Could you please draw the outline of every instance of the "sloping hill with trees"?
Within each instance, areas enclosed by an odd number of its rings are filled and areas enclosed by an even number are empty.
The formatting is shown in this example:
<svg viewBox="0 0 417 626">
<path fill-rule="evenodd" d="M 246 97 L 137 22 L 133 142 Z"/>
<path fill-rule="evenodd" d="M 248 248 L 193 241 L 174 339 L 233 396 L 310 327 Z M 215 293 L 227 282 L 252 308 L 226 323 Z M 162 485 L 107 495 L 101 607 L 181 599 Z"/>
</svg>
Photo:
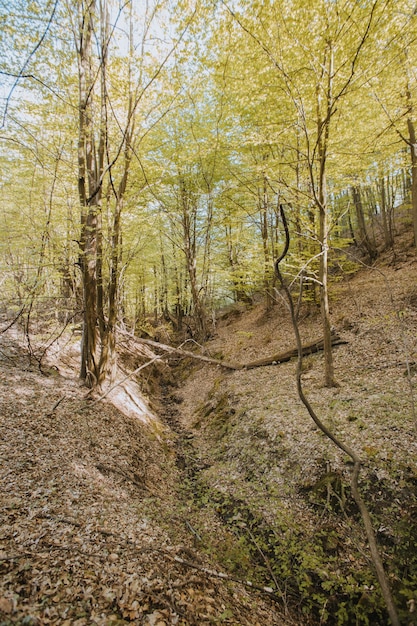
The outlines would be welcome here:
<svg viewBox="0 0 417 626">
<path fill-rule="evenodd" d="M 287 352 L 295 342 L 288 311 L 282 300 L 270 310 L 265 303 L 224 310 L 204 347 L 179 346 L 162 361 L 156 361 L 158 351 L 128 340 L 120 356 L 127 376 L 109 395 L 89 391 L 77 382 L 78 341 L 69 335 L 45 355 L 40 366 L 27 347 L 24 327 L 17 324 L 1 335 L 2 528 L 0 609 L 3 623 L 100 624 L 199 624 L 216 622 L 238 624 L 386 624 L 388 619 L 370 558 L 366 537 L 350 488 L 351 460 L 319 432 L 298 398 L 296 388 L 296 359 L 231 370 L 222 363 L 251 363 L 263 355 Z M 401 622 L 413 623 L 415 608 L 416 423 L 414 393 L 417 312 L 414 278 L 417 262 L 408 232 L 396 239 L 396 263 L 389 252 L 375 266 L 341 278 L 331 289 L 331 312 L 343 343 L 334 348 L 336 387 L 323 387 L 323 352 L 316 352 L 303 359 L 302 378 L 306 394 L 326 426 L 361 456 L 360 489 L 369 508 Z M 300 331 L 307 344 L 321 329 L 320 309 L 313 303 L 304 303 L 299 311 Z M 35 356 L 39 336 L 31 336 Z"/>
<path fill-rule="evenodd" d="M 416 14 L 414 1 L 303 0 L 195 2 L 92 0 L 13 0 L 0 6 L 0 213 L 0 256 L 2 367 L 15 371 L 19 404 L 6 394 L 6 433 L 34 426 L 24 398 L 38 398 L 42 425 L 39 443 L 76 395 L 80 413 L 67 430 L 97 446 L 86 414 L 98 421 L 103 405 L 139 425 L 159 474 L 159 454 L 172 469 L 173 500 L 190 501 L 197 520 L 181 519 L 198 543 L 203 543 L 195 499 L 207 505 L 201 524 L 219 532 L 220 550 L 209 540 L 207 550 L 216 562 L 230 539 L 230 555 L 219 562 L 240 580 L 248 569 L 255 585 L 271 587 L 287 618 L 321 623 L 398 623 L 411 620 L 416 600 L 413 550 L 398 548 L 397 531 L 408 547 L 414 543 L 405 499 L 415 504 L 413 443 L 415 368 L 414 278 L 417 235 Z M 87 464 L 96 480 L 115 475 L 135 485 L 136 472 L 124 447 L 105 471 L 105 459 L 93 455 Z M 44 404 L 40 375 L 52 393 L 57 373 L 72 380 L 60 394 Z M 375 579 L 362 538 L 349 553 L 350 535 L 361 537 L 358 509 L 377 574 Z M 236 607 L 215 613 L 215 619 L 250 619 Z M 124 615 L 116 592 L 117 619 L 145 620 L 145 614 Z M 291 505 L 300 502 L 300 515 L 285 515 L 285 489 Z M 257 605 L 273 622 L 272 597 Z M 16 448 L 16 466 L 27 469 L 23 445 Z M 12 596 L 6 594 L 2 609 L 15 616 Z M 387 418 L 367 424 L 382 403 Z M 321 444 L 305 436 L 316 426 L 322 433 Z M 387 525 L 376 523 L 383 506 L 389 511 Z M 14 458 L 12 439 L 7 438 L 6 458 Z M 28 506 L 19 482 L 17 500 Z M 37 605 L 35 619 L 50 619 Z M 350 577 L 349 558 L 360 573 Z M 181 498 L 177 492 L 177 479 L 184 482 Z M 284 425 L 294 426 L 289 442 Z M 277 553 L 288 555 L 287 561 L 275 561 Z M 359 482 L 369 506 L 360 499 Z M 228 480 L 236 477 L 236 494 Z"/>
</svg>

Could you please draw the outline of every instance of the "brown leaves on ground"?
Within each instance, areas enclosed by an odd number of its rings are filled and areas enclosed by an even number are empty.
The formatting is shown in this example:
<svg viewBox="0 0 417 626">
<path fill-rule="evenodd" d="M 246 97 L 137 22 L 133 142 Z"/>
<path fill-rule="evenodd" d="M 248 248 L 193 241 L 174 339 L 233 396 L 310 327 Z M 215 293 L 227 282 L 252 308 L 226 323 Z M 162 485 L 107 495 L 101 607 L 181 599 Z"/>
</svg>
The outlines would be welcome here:
<svg viewBox="0 0 417 626">
<path fill-rule="evenodd" d="M 151 626 L 209 624 L 217 621 L 236 624 L 274 624 L 269 607 L 252 610 L 250 594 L 237 586 L 217 581 L 175 562 L 174 557 L 182 552 L 183 544 L 172 545 L 166 524 L 179 524 L 178 534 L 184 536 L 183 523 L 170 520 L 169 515 L 176 497 L 175 481 L 178 477 L 169 440 L 159 437 L 138 420 L 125 416 L 108 403 L 93 404 L 75 379 L 66 379 L 53 372 L 46 376 L 30 365 L 28 357 L 12 334 L 0 336 L 1 465 L 0 588 L 0 623 L 5 626 L 9 624 L 79 626 L 133 623 Z"/>
<path fill-rule="evenodd" d="M 304 391 L 322 421 L 344 442 L 354 449 L 363 460 L 361 483 L 378 520 L 377 533 L 380 541 L 398 541 L 397 530 L 402 523 L 412 523 L 411 505 L 417 497 L 414 485 L 417 477 L 416 405 L 417 319 L 416 259 L 413 249 L 410 255 L 397 256 L 395 266 L 383 258 L 371 269 L 363 269 L 356 275 L 342 277 L 331 289 L 331 314 L 336 330 L 347 343 L 333 349 L 338 388 L 324 388 L 323 383 L 323 354 L 305 357 L 303 365 Z M 341 524 L 344 524 L 345 498 L 344 485 L 349 485 L 351 469 L 348 458 L 318 431 L 298 397 L 295 377 L 296 363 L 289 363 L 227 373 L 209 366 L 197 367 L 178 393 L 182 425 L 193 433 L 193 442 L 206 466 L 199 476 L 206 486 L 223 495 L 225 501 L 238 499 L 260 519 L 279 531 L 277 520 L 284 519 L 314 537 L 334 497 L 336 507 L 341 507 Z M 279 303 L 268 313 L 262 305 L 254 306 L 238 316 L 220 321 L 206 347 L 210 354 L 222 354 L 227 361 L 246 362 L 292 348 L 295 342 L 289 315 L 283 303 Z M 307 343 L 321 334 L 320 308 L 312 303 L 301 308 L 300 323 L 303 342 Z M 347 543 L 353 520 L 343 527 L 330 527 L 342 540 L 338 551 L 340 564 L 345 562 L 347 571 L 352 557 Z M 364 544 L 358 543 L 359 552 L 367 549 Z M 355 531 L 362 542 L 361 527 Z"/>
</svg>

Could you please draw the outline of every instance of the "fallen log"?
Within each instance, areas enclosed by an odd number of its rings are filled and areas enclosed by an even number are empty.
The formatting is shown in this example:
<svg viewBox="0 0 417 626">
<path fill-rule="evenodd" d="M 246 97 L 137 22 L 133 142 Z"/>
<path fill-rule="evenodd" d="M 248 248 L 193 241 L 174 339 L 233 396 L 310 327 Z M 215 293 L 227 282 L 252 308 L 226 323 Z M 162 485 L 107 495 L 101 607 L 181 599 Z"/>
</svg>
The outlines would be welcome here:
<svg viewBox="0 0 417 626">
<path fill-rule="evenodd" d="M 175 348 L 152 340 L 139 338 L 129 335 L 130 339 L 136 343 L 147 345 L 165 352 L 171 353 L 181 357 L 186 357 L 205 362 L 233 370 L 251 369 L 271 365 L 277 365 L 298 356 L 297 348 L 292 349 L 282 353 L 277 354 L 243 364 L 235 364 L 205 356 L 179 348 Z M 304 356 L 322 351 L 324 346 L 323 338 L 307 344 L 302 347 L 303 355 Z M 332 346 L 342 345 L 348 342 L 342 339 L 334 332 L 332 335 Z"/>
<path fill-rule="evenodd" d="M 293 358 L 298 356 L 298 352 L 297 348 L 294 348 L 285 352 L 277 354 L 247 363 L 244 366 L 245 369 L 253 369 L 253 368 L 271 365 L 276 365 L 285 362 L 287 362 Z M 324 342 L 322 338 L 302 346 L 302 355 L 305 356 L 324 350 Z M 331 342 L 332 346 L 347 344 L 347 341 L 341 339 L 340 336 L 335 333 L 333 333 Z"/>
<path fill-rule="evenodd" d="M 197 354 L 193 352 L 170 346 L 162 343 L 147 339 L 135 337 L 126 333 L 122 333 L 129 336 L 129 337 L 133 342 L 146 345 L 178 356 L 191 358 L 212 364 L 221 366 L 225 368 L 235 370 L 244 369 L 245 366 L 237 364 L 232 364 L 227 362 Z"/>
</svg>

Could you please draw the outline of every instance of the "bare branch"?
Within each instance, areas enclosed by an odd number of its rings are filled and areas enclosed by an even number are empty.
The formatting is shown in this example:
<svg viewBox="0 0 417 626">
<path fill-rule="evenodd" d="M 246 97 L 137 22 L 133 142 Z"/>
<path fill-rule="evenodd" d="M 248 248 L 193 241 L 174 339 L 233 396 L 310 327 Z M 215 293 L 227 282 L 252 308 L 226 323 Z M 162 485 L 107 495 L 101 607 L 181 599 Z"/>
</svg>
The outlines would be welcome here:
<svg viewBox="0 0 417 626">
<path fill-rule="evenodd" d="M 41 37 L 33 49 L 30 53 L 18 74 L 6 98 L 6 102 L 3 114 L 0 128 L 3 128 L 5 126 L 8 110 L 13 93 L 24 73 L 32 58 L 43 43 L 52 24 L 57 8 L 59 0 L 55 0 L 52 12 L 47 23 L 47 25 Z"/>
</svg>

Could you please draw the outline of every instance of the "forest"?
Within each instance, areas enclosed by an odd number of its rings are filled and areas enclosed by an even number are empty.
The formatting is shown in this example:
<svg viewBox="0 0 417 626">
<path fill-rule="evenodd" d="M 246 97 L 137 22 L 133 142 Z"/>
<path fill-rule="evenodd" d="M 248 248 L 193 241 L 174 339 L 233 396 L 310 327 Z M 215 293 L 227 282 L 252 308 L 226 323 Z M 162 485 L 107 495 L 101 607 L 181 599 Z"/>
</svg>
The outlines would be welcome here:
<svg viewBox="0 0 417 626">
<path fill-rule="evenodd" d="M 334 625 L 417 625 L 417 467 L 415 389 L 417 338 L 417 4 L 408 0 L 12 0 L 0 2 L 0 284 L 0 373 L 3 534 L 0 538 L 0 626 L 15 624 L 134 624 Z"/>
</svg>

